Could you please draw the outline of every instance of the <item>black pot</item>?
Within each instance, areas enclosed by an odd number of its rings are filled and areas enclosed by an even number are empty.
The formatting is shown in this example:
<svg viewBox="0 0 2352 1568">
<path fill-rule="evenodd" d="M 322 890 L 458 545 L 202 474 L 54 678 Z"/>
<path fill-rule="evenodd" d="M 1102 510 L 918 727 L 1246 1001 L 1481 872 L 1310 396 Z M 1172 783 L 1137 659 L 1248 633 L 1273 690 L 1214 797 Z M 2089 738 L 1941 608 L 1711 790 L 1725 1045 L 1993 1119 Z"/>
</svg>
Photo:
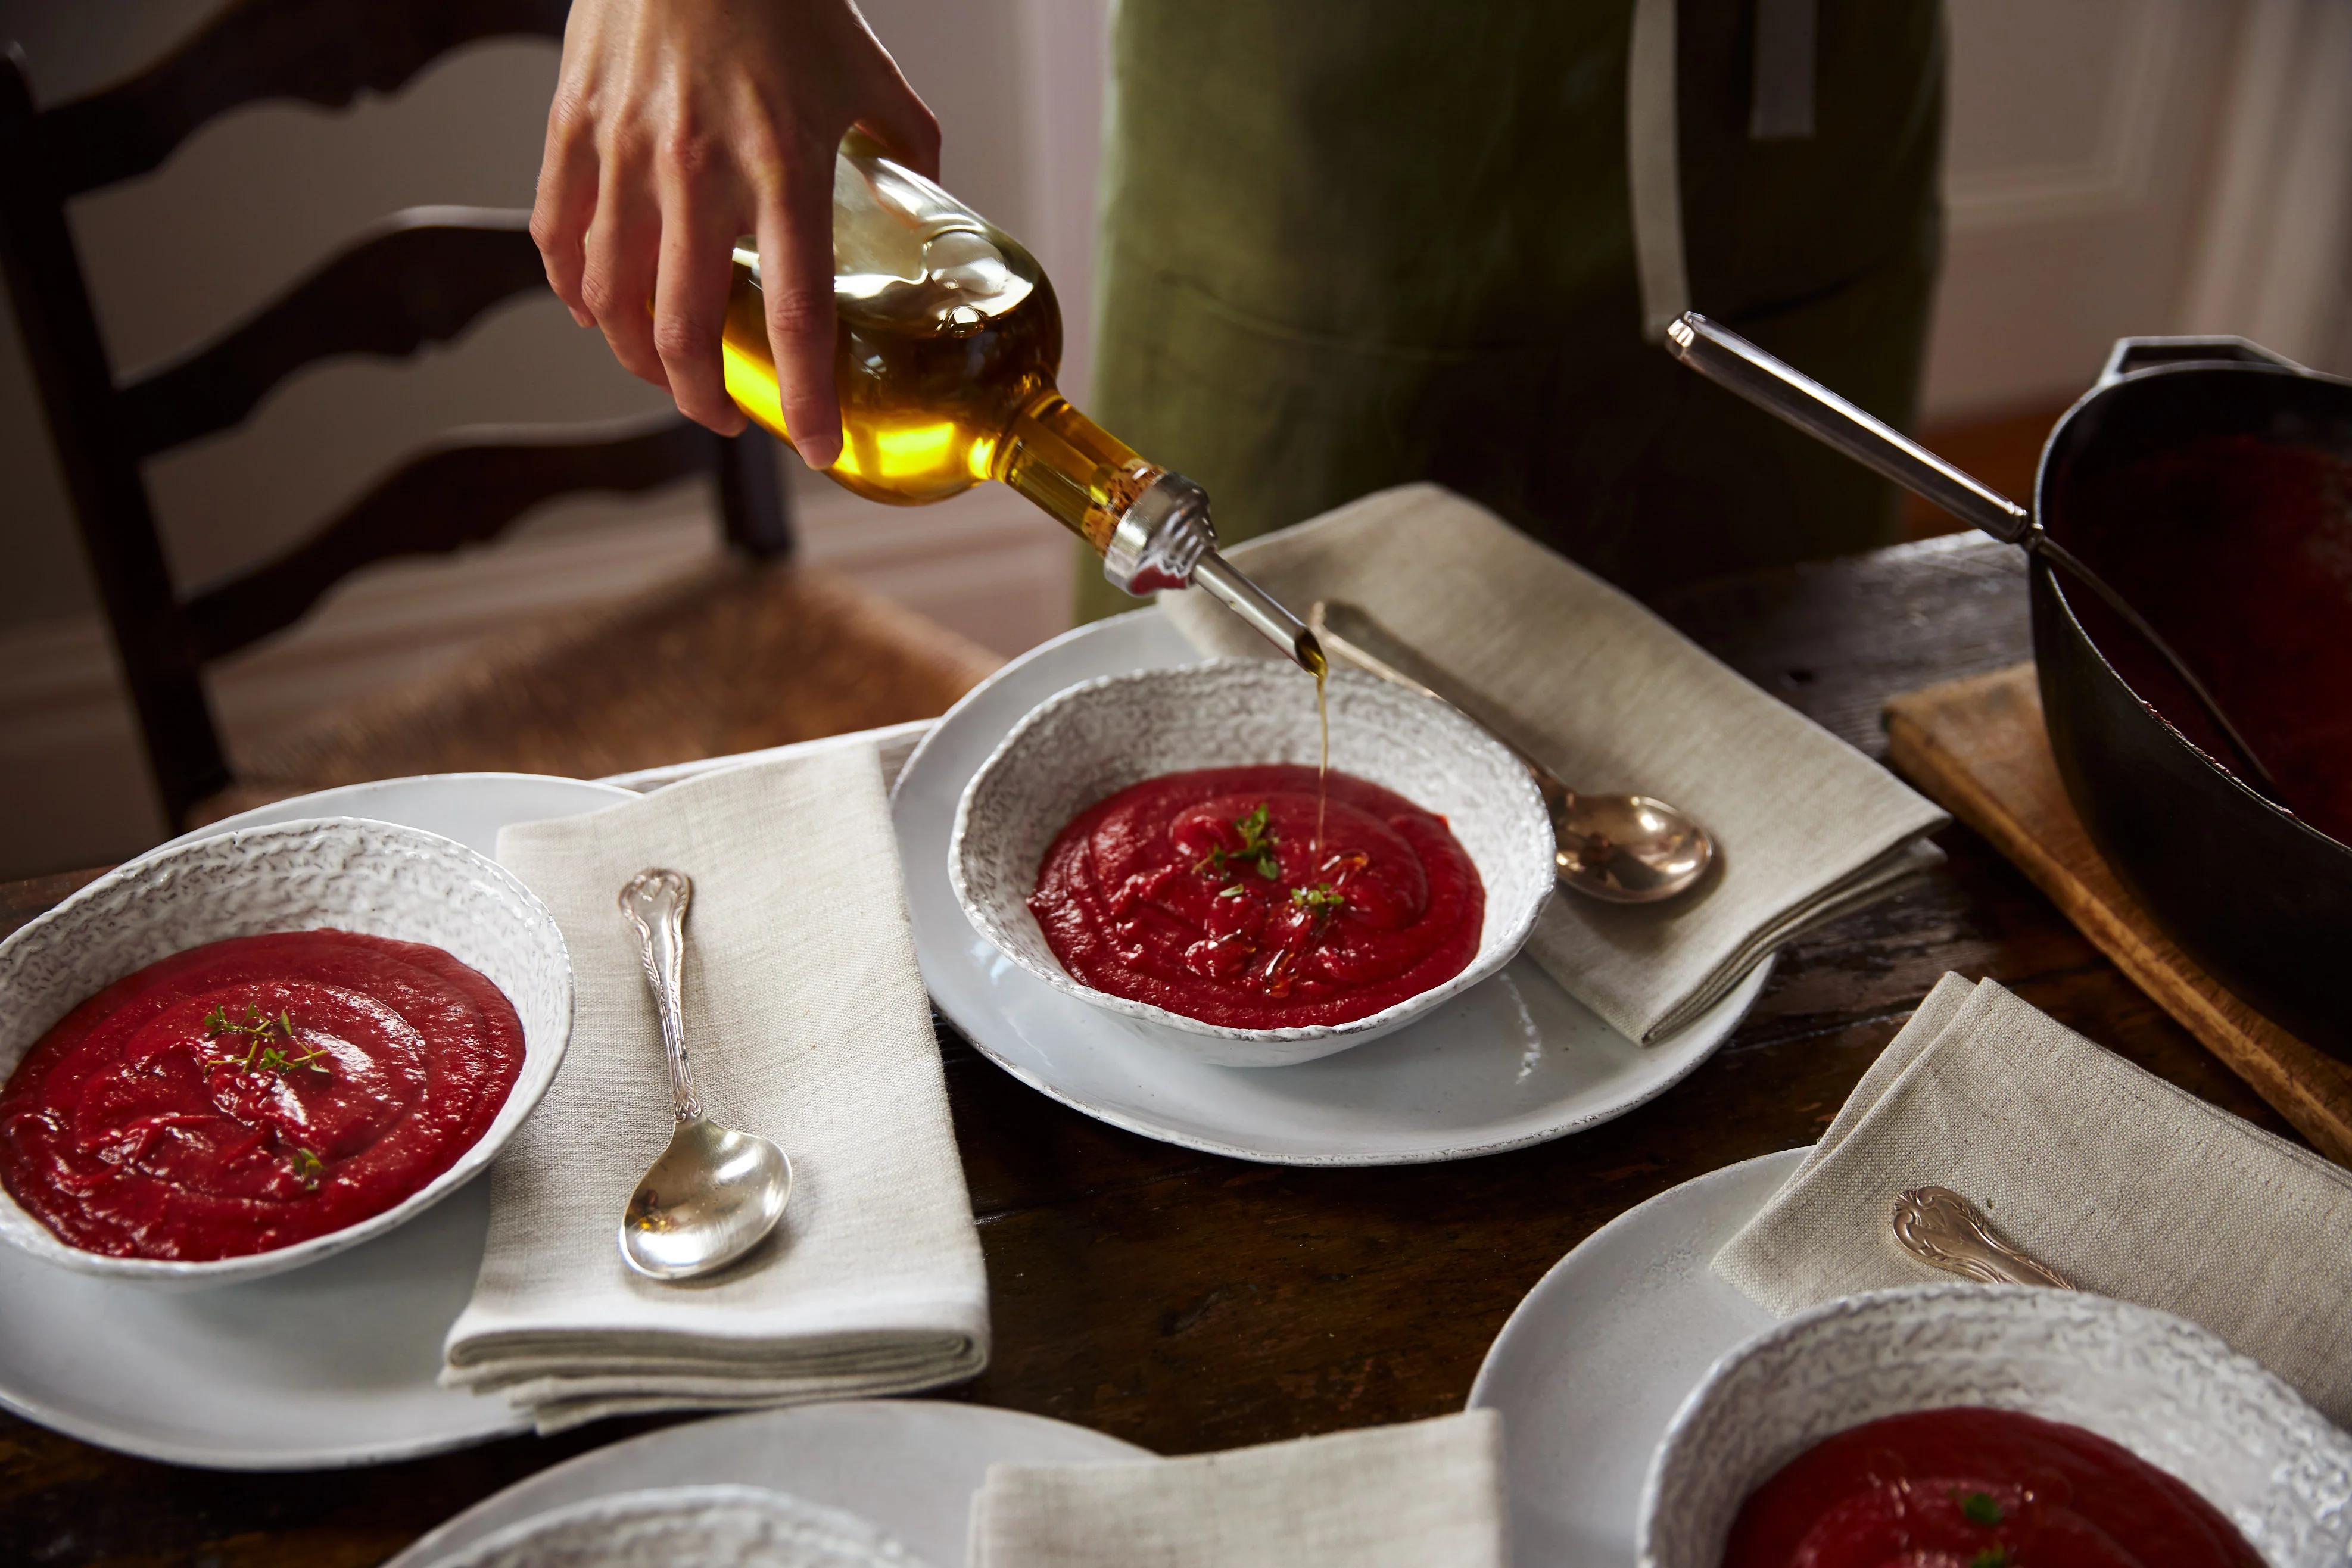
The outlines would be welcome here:
<svg viewBox="0 0 2352 1568">
<path fill-rule="evenodd" d="M 2218 759 L 2231 755 L 2187 695 L 2102 604 L 2035 556 L 2031 570 L 2032 638 L 2049 735 L 2065 788 L 2091 838 L 2125 885 L 2189 957 L 2252 1007 L 2314 1045 L 2352 1061 L 2352 847 L 2247 786 Z M 2110 579 L 2189 660 L 2243 730 L 2248 721 L 2201 656 L 2230 658 L 2225 637 L 2181 631 L 2143 592 L 2198 610 L 2189 591 L 2231 576 L 2213 568 L 2231 527 L 2256 528 L 2261 508 L 2203 505 L 2260 476 L 2244 465 L 2266 447 L 2352 462 L 2352 382 L 2315 374 L 2235 339 L 2135 339 L 2119 341 L 2097 385 L 2053 430 L 2037 476 L 2035 516 L 2050 535 Z M 2352 687 L 2352 595 L 2341 595 L 2340 616 L 2305 637 L 2321 663 L 2273 660 L 2277 680 L 2303 682 L 2315 705 Z M 2303 573 L 2314 551 L 2280 555 L 2274 528 L 2263 546 L 2283 568 L 2278 600 L 2303 619 L 2352 577 Z M 2265 601 L 2251 593 L 2245 605 L 2212 605 L 2211 623 L 2261 624 Z M 2249 686 L 2258 672 L 2241 669 L 2234 688 L 2279 710 L 2291 688 Z M 2312 710 L 2312 723 L 2352 722 L 2352 715 Z M 2217 454 L 2215 471 L 2197 473 L 2200 453 Z"/>
</svg>

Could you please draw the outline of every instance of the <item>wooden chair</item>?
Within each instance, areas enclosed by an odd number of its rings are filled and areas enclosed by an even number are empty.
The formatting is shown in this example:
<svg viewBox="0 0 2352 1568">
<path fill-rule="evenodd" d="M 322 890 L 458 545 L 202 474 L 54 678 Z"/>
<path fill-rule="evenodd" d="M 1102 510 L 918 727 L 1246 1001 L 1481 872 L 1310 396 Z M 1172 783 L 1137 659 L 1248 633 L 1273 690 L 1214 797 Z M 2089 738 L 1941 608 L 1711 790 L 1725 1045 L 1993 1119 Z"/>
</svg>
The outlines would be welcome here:
<svg viewBox="0 0 2352 1568">
<path fill-rule="evenodd" d="M 155 455 L 238 423 L 282 378 L 320 359 L 355 354 L 396 358 L 458 335 L 492 305 L 545 284 L 523 213 L 447 207 L 411 210 L 379 224 L 245 321 L 155 367 L 119 379 L 103 347 L 65 213 L 69 198 L 151 171 L 214 115 L 257 99 L 296 99 L 333 108 L 399 87 L 444 51 L 489 36 L 561 36 L 569 0 L 243 0 L 161 62 L 116 87 L 37 110 L 18 56 L 0 61 L 0 256 L 167 816 L 177 825 L 254 800 L 394 773 L 502 768 L 591 775 L 935 715 L 995 664 L 993 656 L 924 619 L 789 563 L 791 524 L 771 437 L 720 438 L 675 415 L 587 429 L 454 434 L 395 469 L 293 549 L 233 579 L 184 593 L 171 580 L 141 465 Z M 457 677 L 404 687 L 242 759 L 233 774 L 202 681 L 204 666 L 295 622 L 344 574 L 387 557 L 450 550 L 493 537 L 531 507 L 572 491 L 640 491 L 706 473 L 715 476 L 731 558 L 721 567 L 635 601 L 522 630 L 476 653 Z"/>
</svg>

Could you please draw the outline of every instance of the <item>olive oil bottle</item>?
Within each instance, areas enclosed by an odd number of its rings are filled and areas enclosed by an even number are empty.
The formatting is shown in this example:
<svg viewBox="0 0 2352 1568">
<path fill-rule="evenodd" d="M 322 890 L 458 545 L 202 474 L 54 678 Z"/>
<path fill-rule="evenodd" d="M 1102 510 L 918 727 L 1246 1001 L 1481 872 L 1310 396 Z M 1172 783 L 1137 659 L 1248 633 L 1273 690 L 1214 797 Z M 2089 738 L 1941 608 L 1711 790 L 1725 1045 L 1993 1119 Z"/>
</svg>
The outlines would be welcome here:
<svg viewBox="0 0 2352 1568">
<path fill-rule="evenodd" d="M 827 475 L 863 497 L 903 506 L 934 503 L 990 479 L 1007 484 L 1086 540 L 1104 559 L 1106 578 L 1132 594 L 1196 585 L 1208 590 L 1310 672 L 1322 673 L 1322 652 L 1305 625 L 1219 557 L 1205 494 L 1192 482 L 1142 457 L 1071 405 L 1055 387 L 1063 343 L 1059 310 L 1050 282 L 1028 250 L 934 183 L 887 158 L 855 131 L 836 153 L 834 214 L 837 340 L 835 369 L 842 415 L 843 452 Z M 762 302 L 760 258 L 748 241 L 738 246 L 723 344 L 727 390 L 751 418 L 788 443 Z"/>
</svg>

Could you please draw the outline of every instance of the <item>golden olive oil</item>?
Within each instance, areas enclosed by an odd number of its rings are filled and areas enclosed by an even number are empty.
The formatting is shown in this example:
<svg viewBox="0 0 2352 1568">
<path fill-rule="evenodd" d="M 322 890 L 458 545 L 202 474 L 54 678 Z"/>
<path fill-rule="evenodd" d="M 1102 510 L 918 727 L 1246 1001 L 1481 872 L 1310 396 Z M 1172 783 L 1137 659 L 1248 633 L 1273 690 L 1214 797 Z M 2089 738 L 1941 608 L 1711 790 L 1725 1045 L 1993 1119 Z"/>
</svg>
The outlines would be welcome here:
<svg viewBox="0 0 2352 1568">
<path fill-rule="evenodd" d="M 1162 473 L 1064 400 L 1055 386 L 1063 344 L 1058 308 L 1050 282 L 1027 249 L 930 183 L 852 141 L 845 144 L 836 168 L 835 300 L 840 323 L 834 367 L 842 415 L 843 451 L 828 476 L 866 498 L 899 505 L 928 505 L 992 478 L 1011 486 L 1102 551 L 1127 507 Z M 724 333 L 725 378 L 730 393 L 753 419 L 789 443 L 766 327 L 758 253 L 739 245 Z"/>
</svg>

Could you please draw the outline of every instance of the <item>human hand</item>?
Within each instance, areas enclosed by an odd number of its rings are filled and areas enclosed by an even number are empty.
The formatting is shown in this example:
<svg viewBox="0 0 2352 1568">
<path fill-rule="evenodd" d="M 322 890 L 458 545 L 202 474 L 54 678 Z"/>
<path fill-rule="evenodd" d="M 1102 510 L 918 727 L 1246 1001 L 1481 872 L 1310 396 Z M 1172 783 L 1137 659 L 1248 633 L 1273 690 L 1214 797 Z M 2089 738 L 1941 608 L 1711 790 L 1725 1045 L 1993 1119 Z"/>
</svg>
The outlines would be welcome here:
<svg viewBox="0 0 2352 1568">
<path fill-rule="evenodd" d="M 747 420 L 724 390 L 720 343 L 736 236 L 755 235 L 784 421 L 804 462 L 823 470 L 840 455 L 840 417 L 832 372 L 837 329 L 833 291 L 832 197 L 835 149 L 854 124 L 912 169 L 937 177 L 939 125 L 849 0 L 572 0 L 530 225 L 552 288 L 582 326 L 599 325 L 624 367 L 672 394 L 682 413 L 722 434 L 740 433 Z"/>
</svg>

